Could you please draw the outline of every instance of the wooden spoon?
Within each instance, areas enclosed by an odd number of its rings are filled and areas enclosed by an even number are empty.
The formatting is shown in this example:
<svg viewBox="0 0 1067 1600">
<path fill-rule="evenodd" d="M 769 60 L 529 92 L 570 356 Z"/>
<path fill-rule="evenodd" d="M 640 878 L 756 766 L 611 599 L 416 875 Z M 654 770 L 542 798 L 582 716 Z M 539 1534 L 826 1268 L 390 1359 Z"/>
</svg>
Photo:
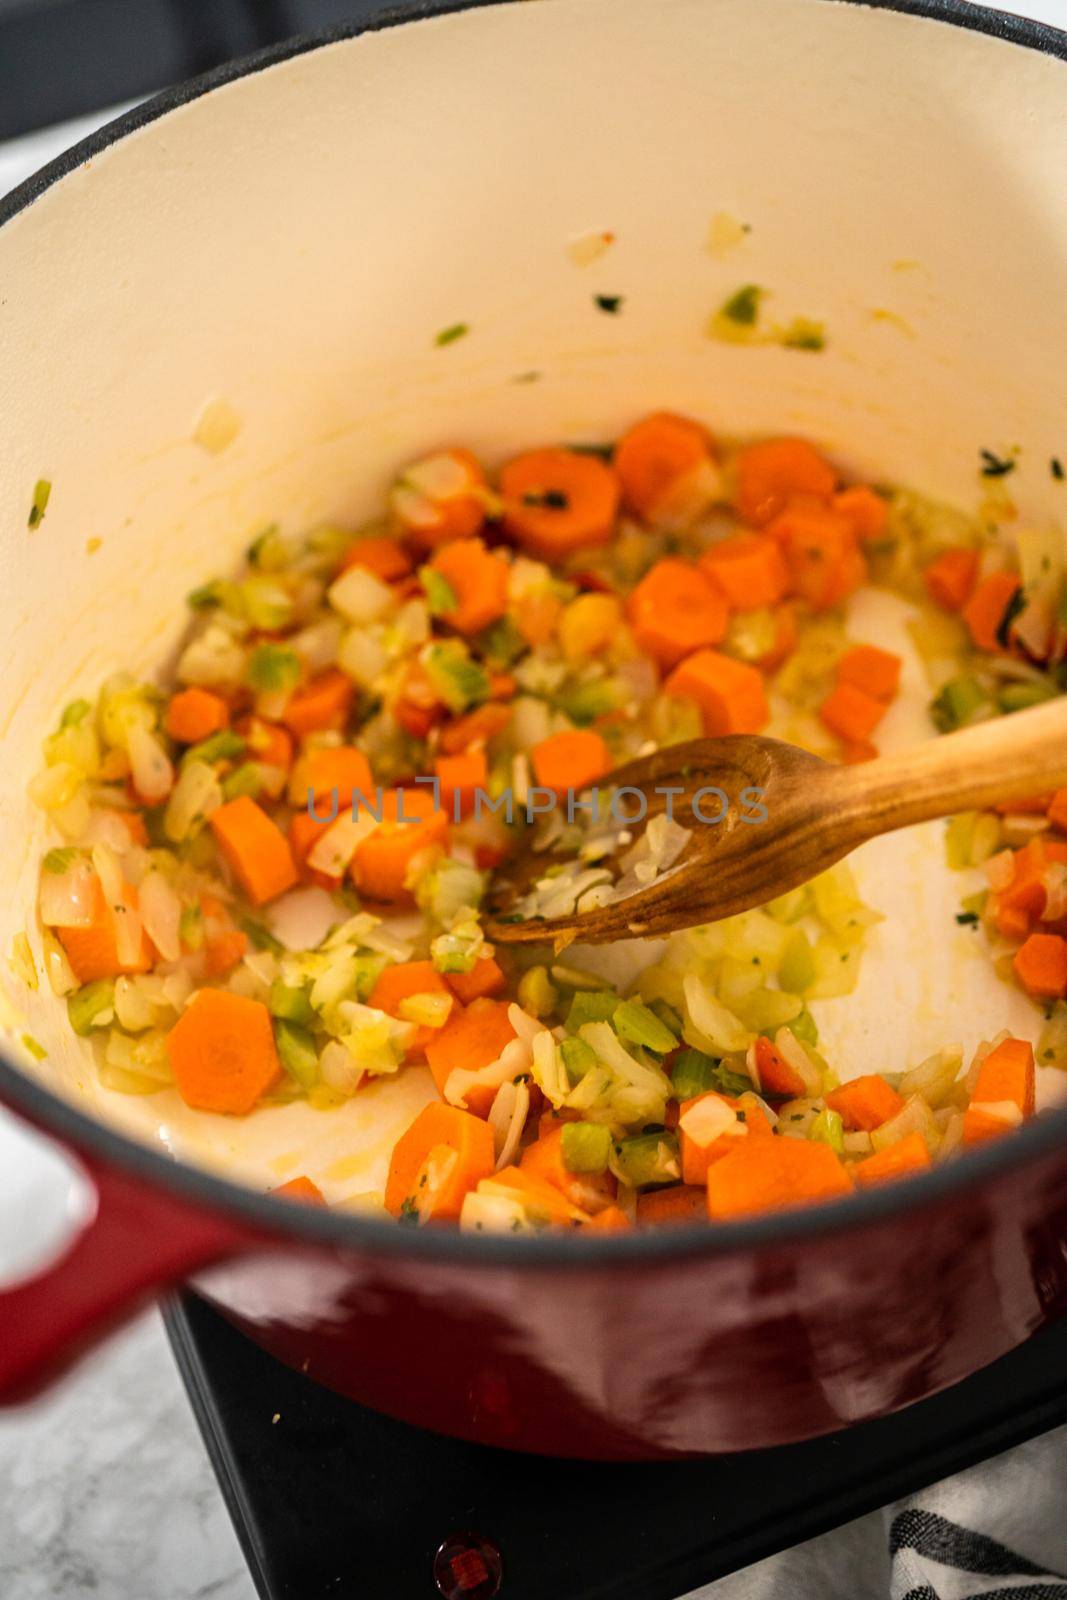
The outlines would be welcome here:
<svg viewBox="0 0 1067 1600">
<path fill-rule="evenodd" d="M 761 904 L 810 880 L 868 839 L 910 825 L 1067 786 L 1067 697 L 1039 707 L 1008 715 L 860 765 L 836 766 L 790 744 L 757 735 L 738 735 L 671 746 L 615 769 L 603 786 L 640 792 L 646 798 L 648 820 L 666 811 L 669 797 L 656 790 L 674 788 L 670 814 L 693 832 L 678 863 L 645 888 L 605 907 L 548 919 L 514 920 L 516 902 L 553 862 L 568 858 L 527 848 L 498 871 L 490 896 L 485 933 L 492 941 L 505 944 L 584 941 L 598 944 L 636 936 L 665 936 L 675 930 L 724 918 Z M 731 798 L 726 819 L 716 824 L 694 821 L 693 800 L 700 789 L 714 786 Z M 766 821 L 742 821 L 741 790 L 761 789 Z M 713 794 L 698 800 L 701 812 L 714 817 L 719 808 Z M 639 811 L 636 795 L 625 796 L 625 815 Z"/>
</svg>

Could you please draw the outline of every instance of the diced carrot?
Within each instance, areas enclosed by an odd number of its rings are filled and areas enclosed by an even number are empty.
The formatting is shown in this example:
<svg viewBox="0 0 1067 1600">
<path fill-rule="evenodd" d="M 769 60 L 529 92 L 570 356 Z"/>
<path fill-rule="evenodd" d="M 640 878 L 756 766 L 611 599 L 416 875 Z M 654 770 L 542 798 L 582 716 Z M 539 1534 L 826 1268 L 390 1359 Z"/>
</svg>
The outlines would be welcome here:
<svg viewBox="0 0 1067 1600">
<path fill-rule="evenodd" d="M 308 866 L 307 859 L 314 846 L 321 837 L 325 824 L 318 821 L 305 810 L 294 812 L 288 830 L 288 841 L 295 868 L 301 881 L 314 884 L 331 891 L 339 889 L 343 880 L 342 876 L 332 876 L 320 870 Z"/>
<path fill-rule="evenodd" d="M 1032 1045 L 1027 1041 L 1010 1037 L 990 1051 L 982 1062 L 971 1098 L 971 1107 L 982 1106 L 987 1108 L 1009 1102 L 1017 1107 L 1024 1119 L 1035 1115 L 1035 1065 Z"/>
<path fill-rule="evenodd" d="M 1014 852 L 1012 882 L 997 894 L 995 902 L 997 926 L 1006 937 L 1019 938 L 1029 931 L 1030 921 L 1041 917 L 1046 908 L 1047 898 L 1044 876 L 1049 865 L 1058 861 L 1067 861 L 1067 845 L 1060 841 L 1038 837 Z"/>
<path fill-rule="evenodd" d="M 508 1002 L 485 999 L 475 1001 L 464 1010 L 455 1009 L 447 1022 L 426 1045 L 426 1057 L 436 1084 L 443 1097 L 450 1074 L 455 1068 L 477 1071 L 497 1060 L 504 1049 L 516 1036 L 508 1016 Z M 467 1109 L 479 1117 L 487 1117 L 498 1086 L 476 1086 L 467 1093 Z"/>
<path fill-rule="evenodd" d="M 877 539 L 884 533 L 888 517 L 888 501 L 868 485 L 854 485 L 835 493 L 832 502 L 833 508 L 849 520 L 855 536 L 862 544 Z"/>
<path fill-rule="evenodd" d="M 612 1204 L 593 1215 L 586 1226 L 590 1230 L 600 1232 L 628 1231 L 633 1226 L 625 1213 L 616 1205 Z"/>
<path fill-rule="evenodd" d="M 1067 997 L 1067 940 L 1056 934 L 1035 932 L 1031 934 L 1013 957 L 1013 968 L 1022 987 L 1033 997 L 1044 999 L 1062 999 Z"/>
<path fill-rule="evenodd" d="M 841 682 L 836 685 L 819 708 L 819 716 L 824 725 L 846 742 L 853 744 L 867 742 L 871 734 L 885 716 L 887 705 L 849 682 Z"/>
<path fill-rule="evenodd" d="M 611 770 L 612 763 L 610 753 L 602 737 L 591 729 L 563 731 L 552 735 L 532 747 L 530 754 L 537 786 L 555 791 L 557 797 L 571 790 L 577 793 L 595 782 Z"/>
<path fill-rule="evenodd" d="M 468 635 L 478 633 L 506 613 L 508 602 L 508 567 L 502 559 L 489 551 L 480 539 L 470 538 L 451 541 L 438 550 L 429 565 L 451 588 L 457 598 L 458 606 L 443 613 L 443 620 L 458 631 Z"/>
<path fill-rule="evenodd" d="M 766 534 L 744 532 L 726 538 L 711 546 L 701 557 L 700 564 L 722 591 L 731 608 L 740 610 L 775 606 L 784 598 L 789 586 L 789 573 L 778 541 Z"/>
<path fill-rule="evenodd" d="M 770 1124 L 753 1101 L 743 1107 L 736 1101 L 712 1090 L 684 1102 L 679 1109 L 679 1142 L 682 1161 L 682 1177 L 684 1184 L 703 1185 L 710 1166 L 729 1155 L 741 1139 L 771 1135 Z M 711 1130 L 701 1126 L 702 1114 L 706 1110 L 711 1112 Z"/>
<path fill-rule="evenodd" d="M 507 727 L 511 719 L 511 710 L 506 706 L 499 704 L 485 704 L 473 711 L 450 721 L 442 727 L 440 737 L 440 748 L 445 755 L 456 755 L 473 749 L 484 748 L 488 742 Z"/>
<path fill-rule="evenodd" d="M 931 599 L 945 611 L 960 612 L 971 595 L 976 581 L 979 563 L 978 551 L 971 549 L 953 548 L 945 551 L 923 570 L 923 579 Z"/>
<path fill-rule="evenodd" d="M 299 738 L 313 732 L 342 729 L 347 721 L 354 692 L 354 682 L 338 669 L 329 668 L 311 680 L 293 694 L 281 718 L 286 727 Z"/>
<path fill-rule="evenodd" d="M 540 1137 L 523 1151 L 519 1164 L 520 1169 L 543 1179 L 560 1192 L 570 1203 L 590 1212 L 594 1212 L 613 1202 L 617 1191 L 616 1179 L 609 1173 L 595 1174 L 574 1174 L 565 1166 L 562 1153 L 563 1125 Z"/>
<path fill-rule="evenodd" d="M 57 927 L 54 931 L 62 944 L 72 971 L 81 985 L 97 980 L 149 971 L 153 964 L 153 948 L 147 934 L 142 930 L 137 959 L 124 965 L 119 959 L 114 918 L 107 904 L 102 886 L 97 877 L 94 881 L 91 925 L 84 927 Z M 124 893 L 131 899 L 136 898 L 133 889 L 127 884 Z"/>
<path fill-rule="evenodd" d="M 725 636 L 728 624 L 728 608 L 723 594 L 698 565 L 673 557 L 658 561 L 638 584 L 629 597 L 627 608 L 637 647 L 665 668 L 672 667 L 697 648 L 719 643 Z"/>
<path fill-rule="evenodd" d="M 858 764 L 875 759 L 881 754 L 875 745 L 866 740 L 850 740 L 843 743 L 841 751 L 841 760 L 843 764 Z"/>
<path fill-rule="evenodd" d="M 1041 794 L 994 804 L 992 809 L 999 814 L 1009 816 L 1031 815 L 1035 816 L 1046 815 L 1055 798 L 1054 794 L 1047 792 Z"/>
<path fill-rule="evenodd" d="M 505 987 L 505 975 L 496 960 L 490 956 L 480 956 L 469 973 L 450 973 L 446 975 L 446 981 L 460 1003 L 466 1007 L 478 999 L 495 996 Z"/>
<path fill-rule="evenodd" d="M 394 500 L 394 509 L 409 541 L 421 550 L 435 549 L 449 542 L 474 536 L 480 532 L 485 522 L 487 493 L 485 473 L 476 458 L 467 449 L 455 448 L 439 453 L 458 467 L 456 492 L 428 498 L 417 491 Z"/>
<path fill-rule="evenodd" d="M 963 1143 L 966 1148 L 970 1148 L 991 1138 L 1001 1137 L 1013 1130 L 1015 1124 L 1007 1119 L 974 1107 L 969 1107 L 963 1114 Z"/>
<path fill-rule="evenodd" d="M 852 1185 L 848 1173 L 832 1148 L 827 1143 L 776 1136 L 766 1139 L 738 1141 L 738 1148 L 709 1169 L 707 1184 L 707 1211 L 712 1221 L 726 1221 L 753 1214 L 822 1202 L 851 1193 Z"/>
<path fill-rule="evenodd" d="M 706 1193 L 702 1186 L 680 1184 L 637 1195 L 636 1215 L 638 1226 L 657 1226 L 681 1224 L 706 1220 L 707 1212 Z"/>
<path fill-rule="evenodd" d="M 393 706 L 393 715 L 404 731 L 415 738 L 424 739 L 445 714 L 445 708 L 423 666 L 417 660 L 407 669 L 397 698 Z"/>
<path fill-rule="evenodd" d="M 791 590 L 817 610 L 825 610 L 839 604 L 856 590 L 866 578 L 866 562 L 857 547 L 851 525 L 839 512 L 817 504 L 797 503 L 782 511 L 768 526 L 767 531 L 780 541 L 789 571 Z"/>
<path fill-rule="evenodd" d="M 300 1175 L 269 1191 L 272 1195 L 317 1206 L 326 1206 L 326 1201 L 324 1195 L 317 1185 L 305 1175 Z"/>
<path fill-rule="evenodd" d="M 913 1131 L 897 1142 L 856 1163 L 852 1170 L 853 1179 L 862 1187 L 869 1187 L 930 1168 L 932 1164 L 928 1148 L 921 1133 Z"/>
<path fill-rule="evenodd" d="M 694 700 L 702 711 L 706 733 L 710 738 L 733 733 L 757 732 L 766 726 L 770 715 L 762 676 L 757 668 L 710 649 L 701 649 L 689 656 L 676 667 L 664 684 L 664 693 Z"/>
<path fill-rule="evenodd" d="M 1067 832 L 1067 789 L 1055 791 L 1047 810 L 1047 815 L 1053 826 L 1062 832 Z"/>
<path fill-rule="evenodd" d="M 992 574 L 978 584 L 962 609 L 962 614 L 976 646 L 988 652 L 1002 653 L 1005 647 L 998 638 L 998 632 L 1021 587 L 1018 576 L 1005 570 Z"/>
<path fill-rule="evenodd" d="M 255 716 L 246 716 L 239 719 L 234 729 L 246 742 L 246 750 L 249 758 L 266 765 L 288 771 L 292 761 L 293 745 L 291 734 L 283 727 Z"/>
<path fill-rule="evenodd" d="M 193 686 L 178 692 L 170 699 L 165 718 L 165 729 L 172 738 L 181 743 L 194 744 L 229 726 L 230 717 L 229 708 L 224 700 L 207 690 Z"/>
<path fill-rule="evenodd" d="M 217 808 L 210 816 L 210 824 L 220 851 L 253 905 L 260 906 L 282 894 L 297 882 L 297 874 L 286 837 L 256 801 L 247 796 L 241 796 Z"/>
<path fill-rule="evenodd" d="M 562 559 L 579 549 L 605 544 L 611 537 L 618 512 L 620 492 L 619 482 L 611 468 L 597 457 L 560 448 L 546 448 L 521 455 L 507 464 L 499 475 L 504 506 L 503 530 L 526 551 L 544 559 Z"/>
<path fill-rule="evenodd" d="M 387 583 L 408 577 L 412 570 L 412 562 L 401 544 L 394 537 L 384 536 L 363 536 L 356 538 L 345 553 L 339 569 L 343 572 L 355 566 L 370 572 Z"/>
<path fill-rule="evenodd" d="M 644 418 L 628 430 L 619 441 L 614 452 L 613 463 L 627 507 L 639 517 L 652 521 L 671 515 L 680 500 L 686 499 L 686 484 L 698 473 L 705 471 L 714 458 L 711 436 L 701 425 L 687 418 L 668 412 L 658 412 Z"/>
<path fill-rule="evenodd" d="M 472 812 L 477 791 L 484 790 L 488 779 L 488 767 L 484 749 L 475 749 L 463 754 L 438 756 L 434 769 L 440 787 L 441 803 L 449 818 L 456 821 Z"/>
<path fill-rule="evenodd" d="M 836 678 L 839 684 L 849 683 L 875 699 L 889 702 L 898 691 L 902 659 L 897 655 L 870 644 L 860 644 L 848 650 L 838 663 Z"/>
<path fill-rule="evenodd" d="M 425 788 L 386 791 L 381 798 L 382 821 L 376 829 L 357 846 L 350 870 L 355 887 L 368 898 L 389 903 L 410 904 L 413 897 L 405 881 L 414 856 L 435 846 L 444 846 L 448 836 L 448 815 L 434 804 L 433 795 Z"/>
<path fill-rule="evenodd" d="M 760 1035 L 755 1042 L 756 1065 L 762 1092 L 771 1097 L 797 1098 L 806 1094 L 806 1086 L 802 1077 L 777 1050 L 769 1038 Z"/>
<path fill-rule="evenodd" d="M 328 797 L 336 790 L 338 807 L 343 810 L 350 806 L 357 791 L 372 805 L 374 800 L 374 780 L 369 762 L 362 751 L 351 746 L 309 748 L 298 760 L 293 772 L 290 793 L 293 803 L 306 808 L 309 794 L 315 801 Z"/>
<path fill-rule="evenodd" d="M 247 951 L 249 942 L 246 934 L 238 929 L 227 929 L 215 937 L 206 939 L 204 946 L 206 976 L 211 977 L 220 977 L 228 973 L 242 961 Z"/>
<path fill-rule="evenodd" d="M 407 1205 L 413 1206 L 425 1220 L 457 1220 L 466 1194 L 494 1172 L 494 1145 L 492 1131 L 485 1121 L 452 1106 L 436 1102 L 427 1105 L 397 1142 L 392 1154 L 384 1198 L 386 1208 L 397 1217 Z M 431 1160 L 437 1151 L 443 1154 Z"/>
<path fill-rule="evenodd" d="M 507 701 L 513 699 L 518 691 L 518 681 L 512 674 L 501 672 L 492 672 L 489 676 L 489 692 L 491 700 L 500 701 Z"/>
<path fill-rule="evenodd" d="M 586 1212 L 573 1204 L 551 1184 L 539 1175 L 517 1166 L 509 1166 L 494 1174 L 494 1183 L 515 1191 L 542 1224 L 562 1227 L 587 1226 L 591 1219 Z"/>
<path fill-rule="evenodd" d="M 446 995 L 451 1002 L 455 999 L 452 991 L 430 961 L 423 960 L 396 964 L 385 968 L 377 980 L 368 1000 L 370 1006 L 396 1017 L 400 1016 L 400 1003 L 414 995 L 435 994 Z M 424 1024 L 419 1026 L 407 1052 L 407 1059 L 421 1058 L 425 1053 L 427 1045 L 439 1030 Z"/>
<path fill-rule="evenodd" d="M 904 1105 L 903 1099 L 881 1075 L 867 1074 L 852 1080 L 826 1095 L 826 1107 L 841 1114 L 846 1129 L 850 1131 L 872 1131 L 900 1112 Z"/>
<path fill-rule="evenodd" d="M 185 1102 L 196 1109 L 238 1115 L 247 1114 L 281 1077 L 281 1068 L 276 1051 L 270 1014 L 265 1004 L 224 990 L 206 988 L 199 991 L 166 1037 L 166 1047 L 177 1089 Z"/>
<path fill-rule="evenodd" d="M 742 520 L 754 526 L 766 525 L 781 512 L 793 497 L 807 496 L 828 502 L 836 487 L 839 474 L 806 440 L 779 437 L 742 447 L 736 458 L 736 506 Z"/>
<path fill-rule="evenodd" d="M 563 608 L 561 599 L 549 590 L 524 595 L 515 615 L 516 626 L 524 640 L 532 648 L 536 648 L 552 637 Z"/>
</svg>

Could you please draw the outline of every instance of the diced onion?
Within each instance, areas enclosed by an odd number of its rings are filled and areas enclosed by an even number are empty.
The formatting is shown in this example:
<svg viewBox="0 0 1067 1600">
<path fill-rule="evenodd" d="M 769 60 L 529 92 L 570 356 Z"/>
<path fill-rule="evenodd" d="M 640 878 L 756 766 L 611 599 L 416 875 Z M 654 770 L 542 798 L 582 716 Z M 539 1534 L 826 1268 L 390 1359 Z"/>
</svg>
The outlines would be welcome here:
<svg viewBox="0 0 1067 1600">
<path fill-rule="evenodd" d="M 93 924 L 93 911 L 97 890 L 97 879 L 87 859 L 79 856 L 65 872 L 53 873 L 46 868 L 41 872 L 39 892 L 39 909 L 42 922 L 46 927 L 86 928 Z"/>
<path fill-rule="evenodd" d="M 181 955 L 179 928 L 182 907 L 178 896 L 160 871 L 149 871 L 140 884 L 138 902 L 144 928 L 160 955 L 167 961 L 177 961 Z"/>
<path fill-rule="evenodd" d="M 333 583 L 327 593 L 328 602 L 351 624 L 367 624 L 375 622 L 395 606 L 395 597 L 389 586 L 363 567 L 352 566 Z"/>
</svg>

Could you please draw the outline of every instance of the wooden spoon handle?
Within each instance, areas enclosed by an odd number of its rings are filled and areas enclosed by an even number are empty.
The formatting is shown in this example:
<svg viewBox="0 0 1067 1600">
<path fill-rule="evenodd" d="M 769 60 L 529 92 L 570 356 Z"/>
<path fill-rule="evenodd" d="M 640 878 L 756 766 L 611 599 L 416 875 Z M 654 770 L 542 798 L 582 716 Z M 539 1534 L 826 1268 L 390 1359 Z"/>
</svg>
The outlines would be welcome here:
<svg viewBox="0 0 1067 1600">
<path fill-rule="evenodd" d="M 843 807 L 839 824 L 854 831 L 857 838 L 871 837 L 922 821 L 1021 798 L 1067 786 L 1067 696 L 1028 710 L 1006 715 L 871 762 L 835 770 L 832 803 Z"/>
</svg>

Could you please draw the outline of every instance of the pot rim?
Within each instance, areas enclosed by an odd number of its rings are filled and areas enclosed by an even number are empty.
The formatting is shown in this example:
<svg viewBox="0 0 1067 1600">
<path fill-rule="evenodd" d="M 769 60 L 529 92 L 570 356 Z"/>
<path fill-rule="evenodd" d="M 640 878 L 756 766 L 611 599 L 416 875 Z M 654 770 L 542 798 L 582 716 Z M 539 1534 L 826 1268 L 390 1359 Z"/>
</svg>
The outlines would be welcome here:
<svg viewBox="0 0 1067 1600">
<path fill-rule="evenodd" d="M 1061 1149 L 1067 1141 L 1067 1107 L 1045 1113 L 1007 1138 L 986 1143 L 961 1162 L 936 1168 L 905 1183 L 870 1188 L 845 1200 L 708 1228 L 703 1225 L 585 1237 L 554 1233 L 520 1239 L 446 1229 L 412 1229 L 353 1213 L 282 1203 L 192 1163 L 177 1162 L 95 1118 L 20 1069 L 0 1049 L 0 1100 L 46 1134 L 55 1134 L 71 1148 L 212 1211 L 232 1214 L 282 1242 L 289 1240 L 427 1262 L 459 1263 L 476 1268 L 584 1268 L 714 1257 L 817 1238 L 874 1225 L 965 1195 Z M 404 0 L 367 18 L 296 36 L 167 89 L 112 120 L 50 162 L 0 200 L 0 228 L 10 222 L 62 178 L 120 140 L 219 87 L 317 49 L 369 33 L 516 0 Z M 1067 33 L 1048 24 L 958 0 L 808 0 L 813 4 L 852 4 L 966 29 L 1067 61 Z"/>
</svg>

